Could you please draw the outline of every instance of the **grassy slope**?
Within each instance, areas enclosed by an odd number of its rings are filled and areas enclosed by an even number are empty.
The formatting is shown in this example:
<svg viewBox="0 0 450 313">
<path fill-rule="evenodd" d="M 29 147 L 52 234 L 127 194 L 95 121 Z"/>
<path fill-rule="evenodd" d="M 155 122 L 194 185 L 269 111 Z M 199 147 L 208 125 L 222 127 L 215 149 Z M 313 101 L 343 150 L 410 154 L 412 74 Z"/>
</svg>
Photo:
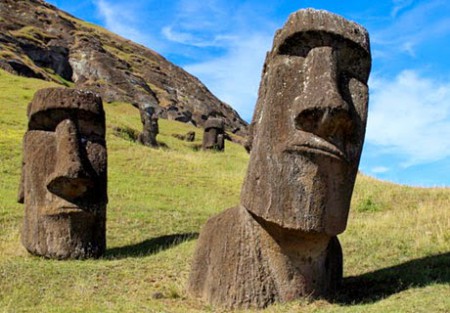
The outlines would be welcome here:
<svg viewBox="0 0 450 313">
<path fill-rule="evenodd" d="M 109 159 L 108 254 L 100 260 L 76 261 L 54 261 L 30 256 L 21 246 L 19 236 L 23 207 L 15 202 L 20 171 L 21 153 L 21 141 L 26 125 L 25 107 L 37 89 L 53 85 L 46 82 L 12 76 L 0 70 L 0 312 L 187 312 L 216 311 L 210 307 L 194 299 L 187 298 L 184 289 L 195 242 L 190 234 L 196 234 L 206 219 L 213 214 L 238 203 L 240 187 L 249 158 L 242 147 L 227 142 L 226 153 L 207 153 L 193 150 L 192 145 L 171 137 L 171 133 L 184 133 L 194 128 L 181 123 L 160 120 L 160 134 L 157 139 L 167 144 L 168 148 L 155 150 L 140 146 L 113 135 L 112 126 L 121 126 L 140 130 L 139 113 L 130 105 L 119 103 L 106 105 L 108 131 L 107 138 Z M 360 175 L 357 182 L 347 231 L 341 237 L 345 261 L 345 277 L 343 291 L 333 304 L 323 300 L 298 302 L 271 306 L 266 312 L 450 312 L 450 190 L 410 188 L 382 182 Z M 195 129 L 197 134 L 196 145 L 201 141 L 201 131 Z"/>
</svg>

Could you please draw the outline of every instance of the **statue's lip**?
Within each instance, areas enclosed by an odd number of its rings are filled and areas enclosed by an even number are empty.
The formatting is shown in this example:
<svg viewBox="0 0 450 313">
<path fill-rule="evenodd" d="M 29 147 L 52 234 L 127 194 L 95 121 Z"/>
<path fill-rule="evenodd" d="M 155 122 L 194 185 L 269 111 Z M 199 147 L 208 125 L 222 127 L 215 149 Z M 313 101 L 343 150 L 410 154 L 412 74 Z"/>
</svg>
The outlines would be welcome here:
<svg viewBox="0 0 450 313">
<path fill-rule="evenodd" d="M 300 136 L 296 140 L 288 142 L 286 149 L 283 151 L 290 153 L 316 153 L 325 155 L 339 160 L 348 163 L 348 159 L 343 151 L 333 144 L 326 140 L 313 134 L 308 133 L 307 135 Z"/>
</svg>

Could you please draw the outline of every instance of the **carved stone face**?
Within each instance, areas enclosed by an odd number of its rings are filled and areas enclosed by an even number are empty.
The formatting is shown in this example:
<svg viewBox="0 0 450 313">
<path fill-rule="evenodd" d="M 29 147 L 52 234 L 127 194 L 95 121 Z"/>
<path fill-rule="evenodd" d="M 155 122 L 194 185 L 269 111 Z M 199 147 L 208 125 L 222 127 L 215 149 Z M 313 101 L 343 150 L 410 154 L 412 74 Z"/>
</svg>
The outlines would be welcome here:
<svg viewBox="0 0 450 313">
<path fill-rule="evenodd" d="M 321 12 L 321 18 L 316 19 L 307 11 L 300 11 L 291 16 L 285 26 L 276 35 L 273 48 L 266 59 L 257 106 L 253 120 L 253 145 L 248 172 L 241 194 L 241 203 L 251 212 L 267 221 L 274 222 L 283 227 L 309 232 L 317 232 L 335 235 L 345 230 L 349 206 L 363 143 L 366 122 L 368 98 L 367 82 L 371 64 L 368 36 L 363 28 L 328 12 Z"/>
<path fill-rule="evenodd" d="M 38 91 L 28 109 L 29 124 L 24 139 L 24 156 L 21 191 L 18 201 L 25 204 L 25 219 L 22 240 L 27 249 L 33 253 L 58 258 L 96 256 L 105 250 L 105 221 L 107 197 L 106 191 L 107 165 L 105 138 L 105 119 L 101 99 L 92 93 L 72 89 L 52 88 Z"/>
<path fill-rule="evenodd" d="M 143 125 L 144 131 L 146 131 L 155 134 L 155 135 L 159 133 L 158 120 L 158 118 L 153 107 L 148 106 L 140 110 L 141 117 L 141 121 Z"/>
<path fill-rule="evenodd" d="M 219 118 L 208 118 L 205 124 L 205 129 L 204 133 L 202 146 L 204 150 L 211 149 L 220 151 L 224 151 L 224 123 L 223 119 Z"/>
</svg>

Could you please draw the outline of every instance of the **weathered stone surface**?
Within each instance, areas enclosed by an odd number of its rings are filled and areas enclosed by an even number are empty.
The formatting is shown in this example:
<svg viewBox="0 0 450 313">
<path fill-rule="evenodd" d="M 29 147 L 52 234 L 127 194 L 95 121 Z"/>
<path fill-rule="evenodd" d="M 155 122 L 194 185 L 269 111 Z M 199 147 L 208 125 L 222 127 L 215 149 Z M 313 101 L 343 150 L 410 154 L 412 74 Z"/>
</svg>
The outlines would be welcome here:
<svg viewBox="0 0 450 313">
<path fill-rule="evenodd" d="M 194 131 L 190 131 L 186 133 L 185 137 L 185 141 L 189 142 L 193 142 L 195 139 L 195 133 Z"/>
<path fill-rule="evenodd" d="M 141 121 L 143 125 L 143 131 L 138 135 L 138 140 L 141 144 L 152 147 L 158 147 L 158 144 L 156 138 L 159 132 L 158 118 L 156 114 L 155 108 L 148 105 L 141 105 L 139 109 L 141 118 Z"/>
<path fill-rule="evenodd" d="M 205 150 L 210 150 L 223 151 L 225 147 L 225 140 L 224 123 L 223 119 L 219 118 L 209 117 L 205 124 L 205 128 L 203 137 L 202 148 Z"/>
<path fill-rule="evenodd" d="M 262 308 L 274 302 L 287 302 L 306 295 L 316 296 L 332 292 L 336 287 L 342 275 L 342 254 L 339 242 L 336 237 L 330 238 L 325 235 L 315 235 L 293 230 L 284 229 L 275 224 L 265 223 L 256 219 L 242 206 L 229 209 L 210 219 L 203 228 L 198 242 L 189 283 L 189 292 L 194 295 L 200 297 L 214 305 L 246 308 L 253 307 Z"/>
<path fill-rule="evenodd" d="M 166 118 L 184 122 L 203 127 L 209 115 L 223 116 L 227 129 L 237 131 L 241 136 L 245 136 L 247 124 L 230 106 L 218 99 L 197 79 L 152 50 L 123 38 L 98 27 L 94 27 L 60 10 L 44 1 L 34 0 L 21 1 L 11 0 L 1 0 L 0 5 L 0 50 L 5 51 L 0 56 L 0 67 L 16 74 L 64 83 L 54 73 L 75 84 L 76 88 L 88 89 L 100 94 L 105 102 L 118 101 L 133 103 L 148 103 L 155 107 L 160 118 Z"/>
<path fill-rule="evenodd" d="M 251 151 L 249 167 L 242 189 L 240 205 L 210 219 L 201 231 L 188 286 L 189 293 L 213 304 L 229 307 L 264 307 L 273 302 L 283 302 L 306 296 L 326 296 L 335 291 L 342 278 L 342 254 L 337 235 L 345 230 L 350 202 L 364 138 L 367 115 L 368 93 L 367 81 L 371 65 L 368 33 L 360 26 L 331 13 L 309 9 L 299 11 L 291 15 L 283 28 L 276 33 L 272 50 L 266 57 L 257 104 L 251 126 Z"/>
<path fill-rule="evenodd" d="M 75 89 L 51 88 L 39 90 L 35 95 L 27 110 L 28 120 L 28 128 L 24 137 L 22 177 L 19 192 L 19 202 L 26 204 L 22 236 L 22 243 L 29 252 L 33 254 L 58 259 L 98 257 L 104 253 L 106 245 L 105 230 L 107 195 L 107 159 L 105 137 L 105 119 L 101 98 L 94 93 Z"/>
<path fill-rule="evenodd" d="M 172 136 L 178 139 L 189 142 L 193 142 L 195 139 L 195 133 L 194 131 L 190 131 L 183 135 L 181 134 L 172 134 Z"/>
</svg>

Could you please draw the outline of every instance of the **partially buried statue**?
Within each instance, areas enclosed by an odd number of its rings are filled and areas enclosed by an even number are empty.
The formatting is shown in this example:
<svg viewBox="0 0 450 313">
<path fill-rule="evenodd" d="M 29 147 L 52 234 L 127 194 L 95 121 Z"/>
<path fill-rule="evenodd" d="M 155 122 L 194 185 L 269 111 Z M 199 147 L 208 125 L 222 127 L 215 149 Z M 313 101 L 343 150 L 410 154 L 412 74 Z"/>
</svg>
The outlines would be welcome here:
<svg viewBox="0 0 450 313">
<path fill-rule="evenodd" d="M 26 204 L 22 236 L 22 243 L 31 254 L 58 259 L 98 257 L 104 253 L 106 244 L 105 233 L 107 195 L 107 157 L 105 139 L 105 118 L 101 98 L 93 93 L 74 89 L 56 88 L 38 90 L 28 108 L 28 128 L 24 137 L 22 177 L 19 192 L 19 202 Z"/>
<path fill-rule="evenodd" d="M 240 205 L 230 209 L 208 220 L 200 235 L 188 286 L 189 293 L 213 304 L 229 307 L 264 307 L 274 302 L 284 302 L 307 296 L 328 296 L 336 290 L 342 280 L 342 252 L 337 236 L 345 230 L 351 197 L 357 172 L 364 137 L 367 114 L 368 96 L 367 82 L 371 65 L 369 39 L 366 30 L 360 26 L 328 12 L 309 9 L 292 14 L 283 28 L 276 33 L 272 50 L 266 57 L 258 99 L 252 123 L 253 140 L 248 171 L 242 188 Z"/>
<path fill-rule="evenodd" d="M 155 108 L 148 105 L 141 105 L 139 108 L 141 119 L 143 126 L 143 130 L 138 136 L 138 140 L 141 144 L 152 147 L 158 147 L 158 144 L 156 138 L 159 132 L 158 118 L 155 111 Z"/>
<path fill-rule="evenodd" d="M 224 131 L 224 122 L 222 118 L 213 117 L 209 117 L 204 126 L 204 133 L 202 145 L 203 150 L 209 150 L 224 151 L 225 132 Z"/>
</svg>

